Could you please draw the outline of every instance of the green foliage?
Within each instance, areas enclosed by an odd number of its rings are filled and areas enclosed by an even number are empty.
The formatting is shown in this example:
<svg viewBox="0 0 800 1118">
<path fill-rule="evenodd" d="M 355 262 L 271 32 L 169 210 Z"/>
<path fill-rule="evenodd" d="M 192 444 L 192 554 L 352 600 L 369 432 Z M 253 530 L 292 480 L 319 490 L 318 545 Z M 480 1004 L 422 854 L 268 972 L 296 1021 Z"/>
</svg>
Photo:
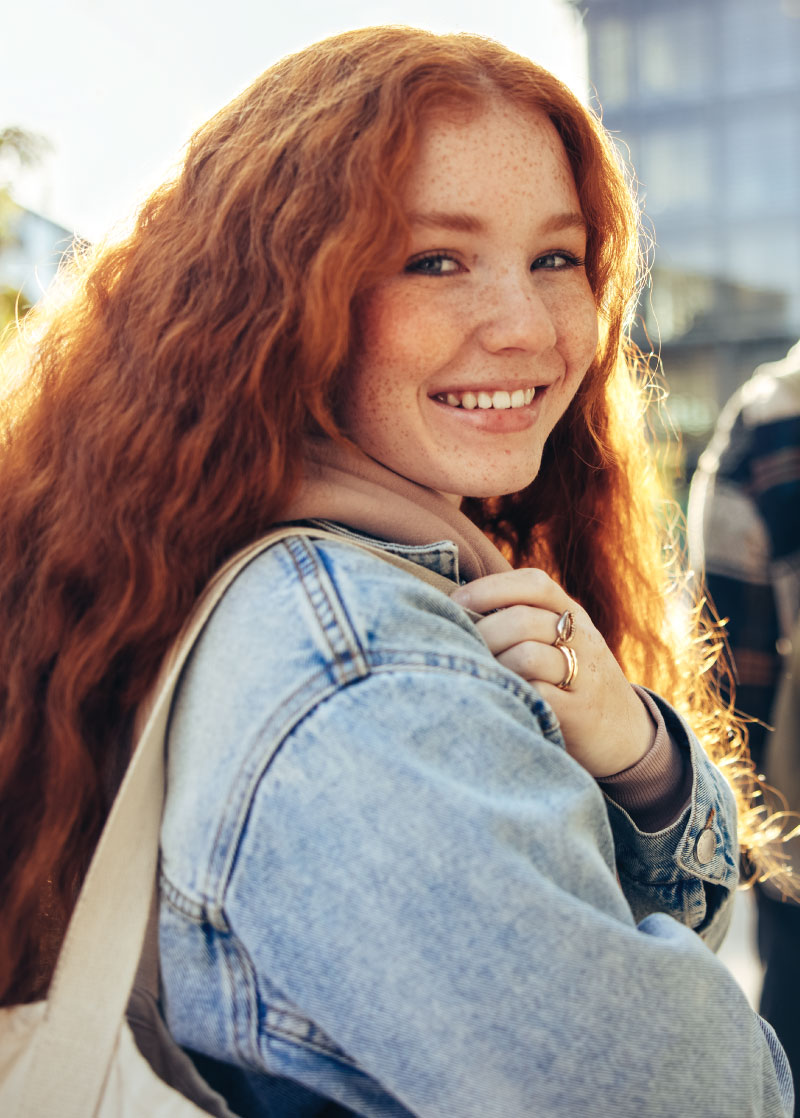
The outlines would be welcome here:
<svg viewBox="0 0 800 1118">
<path fill-rule="evenodd" d="M 10 164 L 19 167 L 29 167 L 37 164 L 50 146 L 47 140 L 43 137 L 15 126 L 0 129 L 0 169 Z M 3 185 L 3 189 L 7 189 L 10 184 L 7 180 Z"/>
<path fill-rule="evenodd" d="M 31 304 L 22 293 L 8 287 L 0 286 L 0 333 L 12 322 L 23 317 L 30 308 Z"/>
</svg>

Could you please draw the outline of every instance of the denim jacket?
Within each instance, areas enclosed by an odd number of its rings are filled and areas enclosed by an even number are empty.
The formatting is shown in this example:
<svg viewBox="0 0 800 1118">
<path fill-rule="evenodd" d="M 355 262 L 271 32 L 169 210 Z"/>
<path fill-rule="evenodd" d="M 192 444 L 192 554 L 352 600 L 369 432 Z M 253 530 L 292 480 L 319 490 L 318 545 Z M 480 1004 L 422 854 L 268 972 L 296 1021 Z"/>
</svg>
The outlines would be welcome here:
<svg viewBox="0 0 800 1118">
<path fill-rule="evenodd" d="M 669 730 L 694 766 L 691 801 L 676 822 L 658 833 L 643 833 L 566 752 L 557 720 L 536 689 L 497 663 L 465 612 L 438 590 L 346 542 L 291 537 L 254 560 L 227 591 L 190 658 L 176 699 L 168 740 L 167 797 L 162 832 L 160 947 L 164 1012 L 171 1032 L 239 1115 L 281 1118 L 345 1114 L 458 1118 L 703 1116 L 790 1115 L 792 1086 L 782 1049 L 713 952 L 724 934 L 737 877 L 735 807 L 728 787 L 678 716 L 659 700 Z M 447 541 L 429 546 L 382 545 L 458 581 L 458 552 Z"/>
</svg>

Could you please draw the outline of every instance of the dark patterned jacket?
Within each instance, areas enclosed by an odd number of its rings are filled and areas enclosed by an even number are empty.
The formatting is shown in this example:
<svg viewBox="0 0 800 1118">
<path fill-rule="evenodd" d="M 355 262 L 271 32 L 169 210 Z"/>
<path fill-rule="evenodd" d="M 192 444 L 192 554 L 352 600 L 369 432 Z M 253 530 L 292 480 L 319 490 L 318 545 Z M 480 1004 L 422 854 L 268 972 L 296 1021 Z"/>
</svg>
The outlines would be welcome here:
<svg viewBox="0 0 800 1118">
<path fill-rule="evenodd" d="M 692 482 L 689 506 L 690 557 L 695 570 L 705 569 L 710 596 L 721 618 L 728 618 L 728 632 L 737 678 L 736 700 L 738 709 L 771 725 L 777 687 L 791 648 L 791 636 L 800 613 L 800 341 L 782 361 L 762 365 L 726 405 Z M 763 766 L 768 730 L 755 724 L 750 729 L 751 750 L 758 766 Z M 795 769 L 800 775 L 800 741 Z"/>
</svg>

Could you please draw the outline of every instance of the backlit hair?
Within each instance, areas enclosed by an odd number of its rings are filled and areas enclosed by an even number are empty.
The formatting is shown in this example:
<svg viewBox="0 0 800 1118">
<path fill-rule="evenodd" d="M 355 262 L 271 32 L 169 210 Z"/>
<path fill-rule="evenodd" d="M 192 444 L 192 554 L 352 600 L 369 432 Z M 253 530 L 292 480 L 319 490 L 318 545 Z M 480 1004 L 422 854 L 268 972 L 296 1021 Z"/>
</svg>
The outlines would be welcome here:
<svg viewBox="0 0 800 1118">
<path fill-rule="evenodd" d="M 0 846 L 3 851 L 0 995 L 5 1001 L 34 997 L 47 983 L 51 956 L 103 823 L 111 793 L 128 756 L 130 721 L 198 593 L 224 559 L 279 519 L 300 478 L 305 434 L 340 436 L 334 402 L 351 364 L 358 298 L 402 262 L 405 221 L 399 200 L 425 116 L 444 104 L 480 107 L 491 96 L 547 113 L 564 141 L 588 227 L 587 272 L 598 306 L 602 335 L 595 362 L 547 447 L 539 478 L 523 494 L 464 506 L 515 562 L 543 564 L 587 608 L 631 679 L 653 686 L 687 713 L 715 759 L 738 756 L 740 731 L 702 682 L 709 646 L 673 624 L 667 591 L 676 581 L 665 563 L 657 512 L 661 495 L 643 438 L 641 385 L 626 353 L 625 330 L 637 294 L 637 212 L 615 154 L 596 118 L 553 75 L 491 41 L 467 35 L 441 36 L 405 28 L 376 28 L 339 35 L 277 63 L 194 135 L 179 173 L 146 201 L 129 236 L 78 255 L 66 280 L 67 298 L 47 302 L 24 322 L 25 337 L 8 351 L 0 446 Z M 727 769 L 747 774 L 742 760 Z"/>
</svg>

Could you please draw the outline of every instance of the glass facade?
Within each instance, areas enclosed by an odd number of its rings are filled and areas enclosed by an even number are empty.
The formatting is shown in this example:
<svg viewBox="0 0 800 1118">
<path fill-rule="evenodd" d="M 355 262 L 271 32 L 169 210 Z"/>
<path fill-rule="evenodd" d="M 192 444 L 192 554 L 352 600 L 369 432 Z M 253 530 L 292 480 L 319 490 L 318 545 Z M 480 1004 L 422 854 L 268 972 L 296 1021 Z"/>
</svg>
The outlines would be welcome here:
<svg viewBox="0 0 800 1118">
<path fill-rule="evenodd" d="M 646 212 L 654 219 L 658 216 L 669 215 L 676 217 L 705 214 L 712 208 L 714 201 L 713 167 L 707 127 L 701 123 L 687 123 L 684 127 L 667 122 L 639 135 L 633 158 L 644 196 Z"/>
<path fill-rule="evenodd" d="M 636 45 L 636 65 L 638 92 L 644 102 L 659 102 L 665 98 L 675 101 L 683 101 L 707 94 L 712 79 L 703 48 L 711 32 L 710 13 L 700 4 L 683 11 L 680 21 L 674 18 L 674 7 L 662 8 L 642 4 L 637 28 Z"/>
<path fill-rule="evenodd" d="M 640 342 L 659 347 L 672 402 L 671 419 L 684 435 L 688 473 L 711 430 L 720 406 L 760 363 L 783 356 L 800 335 L 800 0 L 582 0 L 589 54 L 589 78 L 605 123 L 633 163 L 644 208 L 645 224 L 654 241 L 652 281 L 639 307 Z"/>
</svg>

